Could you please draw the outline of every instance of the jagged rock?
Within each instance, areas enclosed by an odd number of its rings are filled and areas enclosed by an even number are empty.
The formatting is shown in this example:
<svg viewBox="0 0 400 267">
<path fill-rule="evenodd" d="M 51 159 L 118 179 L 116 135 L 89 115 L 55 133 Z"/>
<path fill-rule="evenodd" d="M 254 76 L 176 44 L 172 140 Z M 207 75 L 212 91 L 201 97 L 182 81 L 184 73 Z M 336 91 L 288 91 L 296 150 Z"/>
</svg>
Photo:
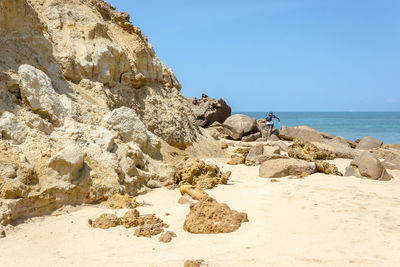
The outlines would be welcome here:
<svg viewBox="0 0 400 267">
<path fill-rule="evenodd" d="M 91 225 L 93 228 L 108 229 L 114 227 L 115 227 L 121 224 L 121 219 L 119 218 L 114 214 L 103 214 L 95 220 Z"/>
<path fill-rule="evenodd" d="M 363 137 L 357 145 L 356 148 L 362 150 L 367 150 L 379 147 L 383 144 L 383 141 L 381 140 L 379 140 L 369 136 L 365 136 L 367 137 Z"/>
<path fill-rule="evenodd" d="M 226 104 L 226 102 L 222 99 L 217 100 L 209 97 L 203 93 L 201 99 L 193 98 L 188 98 L 190 106 L 194 113 L 196 120 L 197 124 L 202 127 L 207 127 L 216 122 L 223 123 L 231 114 L 231 110 L 230 106 Z"/>
<path fill-rule="evenodd" d="M 394 177 L 388 173 L 385 168 L 379 160 L 375 156 L 368 152 L 364 152 L 359 156 L 354 159 L 346 169 L 345 176 L 355 176 L 364 177 L 375 180 L 379 180 L 386 181 L 390 180 Z"/>
<path fill-rule="evenodd" d="M 246 213 L 238 212 L 230 209 L 226 204 L 220 203 L 210 197 L 205 197 L 197 203 L 191 204 L 189 213 L 186 217 L 183 227 L 185 231 L 192 233 L 199 234 L 205 234 L 228 233 L 235 231 L 240 227 L 243 222 L 248 222 L 248 218 Z"/>
<path fill-rule="evenodd" d="M 0 198 L 9 199 L 14 199 L 27 197 L 30 191 L 28 187 L 21 182 L 17 180 L 10 180 L 8 179 L 4 180 L 0 177 Z"/>
<path fill-rule="evenodd" d="M 134 235 L 138 237 L 146 237 L 150 238 L 155 235 L 157 235 L 163 232 L 164 230 L 161 224 L 152 224 L 148 225 L 142 226 L 135 230 Z"/>
<path fill-rule="evenodd" d="M 226 133 L 234 139 L 237 140 L 241 139 L 244 135 L 252 133 L 257 129 L 257 124 L 255 119 L 242 114 L 236 114 L 229 117 L 225 120 L 223 124 L 224 128 L 228 129 Z"/>
<path fill-rule="evenodd" d="M 149 131 L 140 119 L 136 112 L 132 109 L 126 107 L 122 107 L 112 111 L 105 119 L 108 124 L 114 130 L 120 133 L 123 141 L 126 142 L 132 142 L 138 143 L 141 149 L 145 152 L 151 155 L 155 155 L 159 153 L 160 149 L 160 143 L 156 136 Z"/>
<path fill-rule="evenodd" d="M 323 137 L 321 133 L 310 127 L 306 126 L 298 126 L 294 127 L 282 126 L 282 127 L 279 133 L 279 138 L 282 139 L 291 141 L 297 139 L 303 141 L 321 141 Z"/>
<path fill-rule="evenodd" d="M 66 179 L 66 180 L 71 181 L 77 177 L 79 170 L 83 167 L 85 154 L 80 147 L 71 145 L 65 148 L 52 158 L 49 160 L 48 166 L 58 172 L 58 174 Z"/>
<path fill-rule="evenodd" d="M 53 122 L 60 123 L 63 119 L 65 115 L 65 111 L 62 103 L 59 99 L 53 87 L 50 79 L 45 73 L 38 69 L 30 65 L 25 64 L 20 66 L 18 70 L 19 78 L 19 84 L 21 92 L 21 96 L 25 99 L 33 111 L 43 117 L 48 119 Z"/>
<path fill-rule="evenodd" d="M 4 112 L 0 111 L 0 130 L 1 138 L 13 140 L 19 143 L 23 143 L 25 141 L 27 132 L 25 127 L 18 119 L 14 114 L 9 112 L 5 111 Z"/>
<path fill-rule="evenodd" d="M 121 218 L 120 219 L 121 225 L 123 225 L 127 229 L 136 227 L 143 223 L 143 222 L 140 218 L 140 213 L 135 209 L 134 209 L 125 213 L 125 215 Z"/>
<path fill-rule="evenodd" d="M 333 164 L 323 161 L 318 160 L 318 161 L 315 162 L 317 170 L 320 172 L 322 172 L 329 175 L 337 175 L 342 176 L 344 175 L 340 172 L 338 170 L 337 166 Z"/>
<path fill-rule="evenodd" d="M 259 176 L 265 178 L 277 178 L 292 175 L 299 175 L 303 173 L 312 174 L 316 172 L 316 168 L 315 163 L 309 162 L 302 160 L 289 158 L 291 159 L 275 159 L 266 161 L 262 163 L 259 169 Z"/>
<path fill-rule="evenodd" d="M 136 202 L 136 198 L 127 194 L 123 195 L 119 194 L 115 194 L 105 202 L 104 203 L 105 206 L 112 209 L 120 209 L 135 208 L 139 205 Z"/>
<path fill-rule="evenodd" d="M 293 158 L 301 159 L 309 161 L 334 159 L 335 158 L 335 154 L 334 154 L 329 151 L 325 149 L 321 149 L 311 143 L 298 140 L 296 140 L 290 147 L 289 145 L 288 154 L 289 156 Z"/>
<path fill-rule="evenodd" d="M 203 161 L 196 159 L 188 159 L 180 164 L 180 166 L 178 166 L 178 170 L 175 175 L 175 180 L 177 184 L 186 185 L 191 185 L 195 186 L 199 188 L 205 188 L 209 189 L 213 187 L 218 184 L 226 184 L 232 172 L 222 173 L 218 166 L 208 164 Z"/>
<path fill-rule="evenodd" d="M 175 233 L 171 231 L 167 231 L 166 233 L 161 234 L 160 238 L 159 239 L 160 242 L 167 243 L 171 242 L 172 238 L 172 237 L 176 237 L 177 235 Z"/>
</svg>

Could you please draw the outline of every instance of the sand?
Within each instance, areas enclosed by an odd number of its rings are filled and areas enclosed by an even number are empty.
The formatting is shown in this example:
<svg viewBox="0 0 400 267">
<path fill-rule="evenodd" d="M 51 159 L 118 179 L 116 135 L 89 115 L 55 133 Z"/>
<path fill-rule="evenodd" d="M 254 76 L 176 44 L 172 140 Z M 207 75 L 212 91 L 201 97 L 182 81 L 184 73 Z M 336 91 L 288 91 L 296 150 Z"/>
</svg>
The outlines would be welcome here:
<svg viewBox="0 0 400 267">
<path fill-rule="evenodd" d="M 258 167 L 251 167 L 243 165 L 232 166 L 224 164 L 219 160 L 218 165 L 225 171 L 233 171 L 228 185 L 220 185 L 206 192 L 220 202 L 226 202 L 231 208 L 248 214 L 249 222 L 244 224 L 235 232 L 228 234 L 206 235 L 196 235 L 185 232 L 182 227 L 186 215 L 189 211 L 189 206 L 176 203 L 180 196 L 179 190 L 158 189 L 137 198 L 138 202 L 144 201 L 149 204 L 138 208 L 141 214 L 154 213 L 170 225 L 168 230 L 177 233 L 170 243 L 160 243 L 157 236 L 152 238 L 138 237 L 133 236 L 134 229 L 126 229 L 121 226 L 106 230 L 90 228 L 87 219 L 96 219 L 101 213 L 110 212 L 121 216 L 128 210 L 112 210 L 97 206 L 68 207 L 49 216 L 29 219 L 21 223 L 12 231 L 7 231 L 7 237 L 0 240 L 0 266 L 182 266 L 186 259 L 203 259 L 210 266 L 400 266 L 400 171 L 389 171 L 396 177 L 392 181 L 386 182 L 349 177 L 329 176 L 322 174 L 315 174 L 303 179 L 280 178 L 278 182 L 272 182 L 268 179 L 258 177 Z M 342 172 L 350 160 L 334 160 Z M 218 160 L 208 160 L 214 163 Z"/>
</svg>

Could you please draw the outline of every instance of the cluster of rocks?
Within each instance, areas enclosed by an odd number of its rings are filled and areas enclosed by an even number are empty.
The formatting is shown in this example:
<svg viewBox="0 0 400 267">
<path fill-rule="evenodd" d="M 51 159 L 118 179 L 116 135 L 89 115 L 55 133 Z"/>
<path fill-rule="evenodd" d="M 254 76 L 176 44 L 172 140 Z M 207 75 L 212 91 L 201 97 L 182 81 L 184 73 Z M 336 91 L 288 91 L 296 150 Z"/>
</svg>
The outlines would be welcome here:
<svg viewBox="0 0 400 267">
<path fill-rule="evenodd" d="M 170 227 L 160 219 L 153 214 L 147 215 L 141 215 L 136 209 L 132 209 L 125 213 L 124 217 L 119 217 L 114 214 L 103 214 L 93 221 L 89 219 L 89 224 L 94 228 L 107 229 L 121 225 L 128 229 L 138 227 L 133 234 L 138 237 L 147 237 L 149 238 L 153 236 L 158 235 L 164 232 L 164 228 Z M 161 235 L 159 239 L 161 243 L 162 242 L 167 243 L 171 241 L 172 237 L 176 237 L 176 233 L 169 231 Z"/>
<path fill-rule="evenodd" d="M 347 140 L 341 137 L 326 133 L 320 132 L 308 126 L 303 126 L 291 127 L 283 126 L 277 137 L 280 141 L 267 140 L 262 138 L 257 140 L 252 144 L 246 145 L 243 141 L 236 144 L 237 147 L 232 150 L 231 160 L 226 163 L 232 165 L 245 164 L 251 166 L 261 165 L 259 169 L 259 177 L 275 178 L 289 176 L 305 177 L 316 172 L 321 172 L 330 175 L 352 175 L 379 180 L 390 180 L 392 176 L 386 172 L 386 168 L 391 169 L 400 169 L 400 150 L 398 145 L 383 145 L 383 141 L 368 136 L 356 141 Z M 353 159 L 353 161 L 344 174 L 340 172 L 336 166 L 327 160 L 333 160 L 338 158 Z M 234 127 L 241 130 L 231 131 L 230 137 L 238 139 L 240 135 L 235 136 L 235 133 L 242 133 L 251 129 L 250 124 L 239 123 Z M 363 158 L 363 164 L 368 157 L 369 170 L 374 169 L 376 173 L 366 172 L 364 168 L 358 168 L 359 158 Z M 231 117 L 241 118 L 237 121 L 250 121 L 248 118 L 244 119 L 244 115 L 237 114 Z M 378 158 L 385 160 L 382 163 Z"/>
</svg>

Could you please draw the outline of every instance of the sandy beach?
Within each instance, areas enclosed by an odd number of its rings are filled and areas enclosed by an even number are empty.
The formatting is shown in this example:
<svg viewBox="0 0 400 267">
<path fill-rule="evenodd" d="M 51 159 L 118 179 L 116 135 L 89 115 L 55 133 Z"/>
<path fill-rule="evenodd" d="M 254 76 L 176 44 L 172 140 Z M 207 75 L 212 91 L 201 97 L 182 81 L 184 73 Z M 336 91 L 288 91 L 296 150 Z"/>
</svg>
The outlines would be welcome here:
<svg viewBox="0 0 400 267">
<path fill-rule="evenodd" d="M 145 195 L 139 196 L 138 200 L 150 204 L 137 208 L 142 214 L 153 213 L 164 220 L 177 235 L 169 244 L 160 243 L 157 238 L 133 237 L 133 230 L 121 226 L 106 230 L 90 228 L 87 219 L 93 219 L 106 212 L 121 215 L 127 210 L 111 210 L 93 206 L 66 207 L 50 216 L 29 219 L 7 234 L 6 238 L 0 240 L 0 256 L 2 260 L 1 266 L 26 266 L 28 258 L 30 266 L 183 266 L 183 262 L 188 259 L 203 259 L 210 266 L 399 266 L 400 259 L 400 171 L 391 171 L 396 178 L 387 182 L 376 181 L 351 177 L 330 176 L 318 173 L 302 179 L 281 178 L 278 182 L 272 182 L 268 179 L 258 177 L 258 168 L 244 165 L 232 166 L 226 165 L 220 160 L 216 159 L 224 171 L 231 170 L 232 175 L 228 185 L 221 185 L 207 191 L 213 198 L 226 203 L 233 209 L 246 212 L 250 220 L 233 233 L 198 235 L 185 232 L 182 227 L 186 215 L 189 211 L 189 206 L 176 203 L 180 196 L 179 190 L 157 189 Z M 350 160 L 333 160 L 342 172 Z"/>
</svg>

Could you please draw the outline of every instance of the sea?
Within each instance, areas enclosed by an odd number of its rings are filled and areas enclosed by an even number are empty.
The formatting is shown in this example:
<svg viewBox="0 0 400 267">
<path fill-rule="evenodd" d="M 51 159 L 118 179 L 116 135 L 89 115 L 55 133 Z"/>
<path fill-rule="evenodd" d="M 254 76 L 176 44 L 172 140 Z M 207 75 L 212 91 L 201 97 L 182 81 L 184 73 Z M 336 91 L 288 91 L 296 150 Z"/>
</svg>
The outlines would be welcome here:
<svg viewBox="0 0 400 267">
<path fill-rule="evenodd" d="M 274 115 L 278 116 L 281 120 L 280 124 L 276 119 L 275 122 L 275 127 L 280 128 L 283 126 L 290 126 L 307 125 L 319 131 L 333 134 L 353 141 L 361 138 L 365 136 L 371 136 L 380 139 L 385 143 L 400 144 L 400 112 L 274 112 Z M 268 112 L 233 112 L 233 114 L 240 113 L 258 119 L 265 118 Z"/>
</svg>

